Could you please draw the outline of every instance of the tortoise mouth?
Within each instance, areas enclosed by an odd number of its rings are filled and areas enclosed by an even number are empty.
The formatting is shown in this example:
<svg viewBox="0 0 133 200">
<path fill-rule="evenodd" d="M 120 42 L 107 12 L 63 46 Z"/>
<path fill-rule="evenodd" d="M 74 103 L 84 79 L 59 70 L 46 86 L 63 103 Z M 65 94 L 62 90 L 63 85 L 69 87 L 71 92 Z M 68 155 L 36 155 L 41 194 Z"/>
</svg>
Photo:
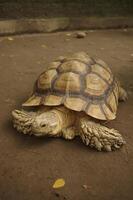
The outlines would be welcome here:
<svg viewBox="0 0 133 200">
<path fill-rule="evenodd" d="M 45 136 L 50 135 L 48 136 L 53 135 L 53 132 L 54 128 L 55 128 L 57 127 L 53 127 L 50 125 L 46 124 L 42 125 L 38 125 L 36 122 L 37 121 L 33 122 L 32 126 L 32 130 L 34 133 L 34 135 L 39 136 Z"/>
</svg>

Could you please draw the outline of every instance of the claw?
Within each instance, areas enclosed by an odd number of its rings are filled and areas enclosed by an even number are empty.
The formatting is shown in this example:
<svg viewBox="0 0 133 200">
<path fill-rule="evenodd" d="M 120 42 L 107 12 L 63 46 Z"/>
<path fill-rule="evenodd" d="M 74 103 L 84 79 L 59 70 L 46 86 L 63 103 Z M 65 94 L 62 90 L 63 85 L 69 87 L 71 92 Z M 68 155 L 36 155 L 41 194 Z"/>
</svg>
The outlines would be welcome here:
<svg viewBox="0 0 133 200">
<path fill-rule="evenodd" d="M 97 137 L 93 137 L 93 139 L 95 143 L 96 148 L 100 151 L 101 151 L 102 147 L 102 145 L 99 141 Z"/>
<path fill-rule="evenodd" d="M 85 136 L 83 134 L 82 137 L 83 143 L 85 140 Z"/>
<path fill-rule="evenodd" d="M 99 138 L 99 133 L 95 128 L 93 131 L 95 135 L 95 136 Z"/>
<path fill-rule="evenodd" d="M 117 149 L 121 148 L 120 147 L 120 145 L 116 144 L 113 146 Z"/>
<path fill-rule="evenodd" d="M 105 145 L 104 147 L 106 151 L 111 152 L 112 150 L 110 145 Z"/>
<path fill-rule="evenodd" d="M 122 137 L 120 138 L 119 139 L 119 143 L 120 145 L 125 144 L 126 144 L 126 142 Z"/>
<path fill-rule="evenodd" d="M 88 131 L 86 127 L 84 127 L 84 131 L 87 135 L 88 133 Z"/>
<path fill-rule="evenodd" d="M 86 138 L 86 145 L 88 146 L 90 142 L 88 138 Z"/>
<path fill-rule="evenodd" d="M 93 131 L 91 127 L 88 127 L 89 132 L 92 133 Z"/>
</svg>

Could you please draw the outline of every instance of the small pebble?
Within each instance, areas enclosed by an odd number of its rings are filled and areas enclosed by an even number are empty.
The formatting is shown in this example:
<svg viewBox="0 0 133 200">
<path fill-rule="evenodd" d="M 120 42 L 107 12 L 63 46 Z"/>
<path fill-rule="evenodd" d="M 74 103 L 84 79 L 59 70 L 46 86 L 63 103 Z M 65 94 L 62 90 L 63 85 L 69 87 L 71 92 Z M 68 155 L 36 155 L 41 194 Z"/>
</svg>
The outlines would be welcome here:
<svg viewBox="0 0 133 200">
<path fill-rule="evenodd" d="M 67 33 L 66 36 L 71 36 L 71 33 Z"/>
<path fill-rule="evenodd" d="M 7 38 L 9 41 L 13 41 L 15 39 L 11 37 L 7 37 Z"/>
<path fill-rule="evenodd" d="M 76 37 L 79 38 L 85 38 L 86 37 L 86 33 L 82 31 L 80 31 L 76 33 Z"/>
<path fill-rule="evenodd" d="M 88 186 L 87 185 L 83 185 L 81 186 L 85 189 L 88 189 Z"/>
<path fill-rule="evenodd" d="M 123 29 L 124 32 L 127 32 L 127 29 Z"/>
</svg>

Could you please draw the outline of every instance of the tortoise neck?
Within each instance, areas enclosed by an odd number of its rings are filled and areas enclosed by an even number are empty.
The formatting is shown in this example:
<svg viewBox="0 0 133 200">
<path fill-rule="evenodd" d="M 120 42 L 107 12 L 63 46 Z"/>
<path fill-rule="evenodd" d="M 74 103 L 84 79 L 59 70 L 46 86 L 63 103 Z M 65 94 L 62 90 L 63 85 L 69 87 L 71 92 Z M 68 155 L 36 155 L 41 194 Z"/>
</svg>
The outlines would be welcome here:
<svg viewBox="0 0 133 200">
<path fill-rule="evenodd" d="M 56 113 L 57 117 L 59 121 L 60 127 L 59 126 L 61 132 L 61 129 L 66 128 L 71 126 L 75 123 L 76 119 L 76 116 L 74 111 L 68 109 L 63 106 L 58 106 L 60 107 L 56 107 L 50 111 Z"/>
</svg>

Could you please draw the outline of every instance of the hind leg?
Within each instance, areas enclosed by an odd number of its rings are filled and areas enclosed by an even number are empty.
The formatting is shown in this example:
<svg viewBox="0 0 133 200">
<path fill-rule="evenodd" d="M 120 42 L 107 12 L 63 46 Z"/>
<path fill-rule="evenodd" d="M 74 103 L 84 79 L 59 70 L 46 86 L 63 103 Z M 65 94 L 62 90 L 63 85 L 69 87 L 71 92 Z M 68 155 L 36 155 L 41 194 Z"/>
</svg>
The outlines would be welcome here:
<svg viewBox="0 0 133 200">
<path fill-rule="evenodd" d="M 124 90 L 126 89 L 123 89 L 121 86 L 119 89 L 119 101 L 126 101 L 128 97 L 127 94 L 128 93 Z"/>
<path fill-rule="evenodd" d="M 96 123 L 87 119 L 88 118 L 81 118 L 80 121 L 80 136 L 83 142 L 87 145 L 91 147 L 95 148 L 99 151 L 105 150 L 106 151 L 111 151 L 117 149 L 119 149 L 125 142 L 123 138 L 120 133 L 116 130 L 114 129 L 110 129 L 98 123 Z"/>
</svg>

